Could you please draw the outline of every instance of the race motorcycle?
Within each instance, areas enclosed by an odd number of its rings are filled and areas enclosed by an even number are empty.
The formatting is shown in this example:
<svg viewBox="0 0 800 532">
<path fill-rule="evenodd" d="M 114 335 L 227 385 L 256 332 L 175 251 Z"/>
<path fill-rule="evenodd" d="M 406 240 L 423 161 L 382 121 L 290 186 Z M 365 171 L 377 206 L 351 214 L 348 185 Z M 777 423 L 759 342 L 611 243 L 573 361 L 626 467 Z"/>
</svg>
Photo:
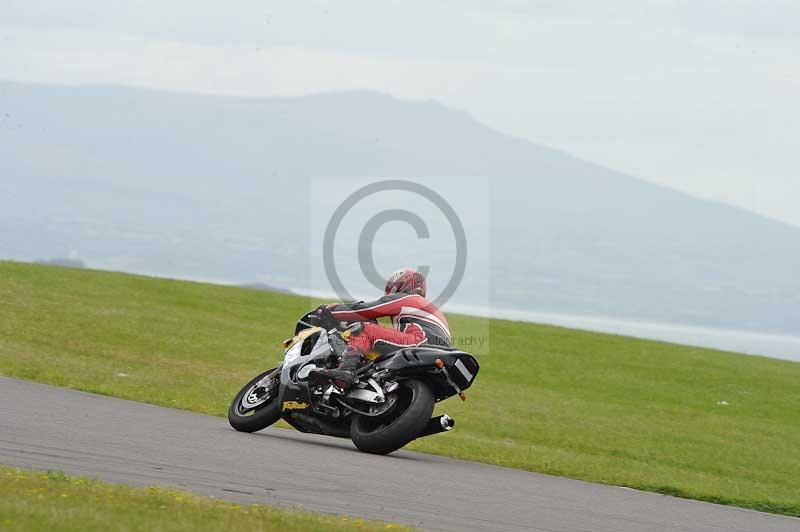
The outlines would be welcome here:
<svg viewBox="0 0 800 532">
<path fill-rule="evenodd" d="M 313 372 L 314 368 L 335 367 L 348 337 L 359 324 L 340 323 L 331 329 L 324 326 L 312 311 L 298 320 L 294 336 L 284 342 L 284 358 L 281 364 L 256 376 L 235 396 L 229 408 L 228 417 L 231 426 L 238 431 L 251 432 L 262 430 L 282 418 L 298 431 L 352 439 L 359 451 L 376 454 L 389 454 L 418 438 L 452 430 L 456 422 L 446 414 L 431 418 L 435 403 L 456 395 L 465 400 L 464 391 L 472 385 L 479 370 L 479 364 L 472 355 L 454 348 L 433 346 L 404 347 L 387 354 L 370 353 L 366 355 L 368 362 L 357 371 L 358 381 L 345 392 Z"/>
</svg>

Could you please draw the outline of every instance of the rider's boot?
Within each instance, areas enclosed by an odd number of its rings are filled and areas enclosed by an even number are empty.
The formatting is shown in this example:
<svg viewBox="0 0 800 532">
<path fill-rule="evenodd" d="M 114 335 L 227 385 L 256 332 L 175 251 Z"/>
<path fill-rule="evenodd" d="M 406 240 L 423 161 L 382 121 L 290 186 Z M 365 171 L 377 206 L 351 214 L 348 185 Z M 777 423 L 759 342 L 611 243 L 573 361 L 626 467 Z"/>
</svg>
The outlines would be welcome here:
<svg viewBox="0 0 800 532">
<path fill-rule="evenodd" d="M 346 390 L 357 381 L 356 372 L 364 359 L 362 352 L 354 346 L 348 345 L 343 352 L 339 366 L 333 369 L 324 368 L 315 370 L 316 374 L 326 377 L 332 381 L 335 385 L 343 390 Z"/>
</svg>

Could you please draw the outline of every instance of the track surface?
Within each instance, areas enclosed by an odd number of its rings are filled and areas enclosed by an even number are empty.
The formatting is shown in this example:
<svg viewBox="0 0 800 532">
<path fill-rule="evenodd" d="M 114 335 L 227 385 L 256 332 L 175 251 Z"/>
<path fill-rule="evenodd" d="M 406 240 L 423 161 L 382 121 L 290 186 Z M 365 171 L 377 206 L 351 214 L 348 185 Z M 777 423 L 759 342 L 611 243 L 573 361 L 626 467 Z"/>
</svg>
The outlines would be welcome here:
<svg viewBox="0 0 800 532">
<path fill-rule="evenodd" d="M 704 531 L 779 532 L 800 530 L 800 519 L 790 518 L 504 468 L 403 451 L 384 457 L 359 454 L 349 441 L 307 435 L 275 428 L 251 435 L 234 432 L 223 419 L 0 377 L 0 464 L 42 469 L 60 469 L 68 473 L 96 476 L 108 481 L 142 485 L 165 485 L 232 500 L 280 505 L 303 505 L 306 509 L 347 514 L 404 523 L 428 529 L 638 532 L 651 531 Z"/>
</svg>

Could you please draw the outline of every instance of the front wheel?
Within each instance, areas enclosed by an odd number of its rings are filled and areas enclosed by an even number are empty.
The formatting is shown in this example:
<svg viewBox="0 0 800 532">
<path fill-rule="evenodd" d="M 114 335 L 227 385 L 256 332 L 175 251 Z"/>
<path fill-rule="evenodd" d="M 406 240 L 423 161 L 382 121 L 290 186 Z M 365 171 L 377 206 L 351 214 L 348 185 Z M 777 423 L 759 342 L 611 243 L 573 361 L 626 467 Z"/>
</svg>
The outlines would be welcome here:
<svg viewBox="0 0 800 532">
<path fill-rule="evenodd" d="M 228 419 L 231 426 L 238 431 L 251 433 L 261 430 L 273 424 L 280 419 L 281 413 L 278 400 L 280 381 L 280 373 L 274 375 L 276 367 L 260 374 L 250 381 L 234 398 L 228 410 Z"/>
<path fill-rule="evenodd" d="M 429 386 L 420 380 L 410 379 L 401 382 L 397 390 L 398 400 L 389 412 L 380 416 L 372 416 L 354 415 L 351 425 L 351 438 L 353 442 L 360 451 L 375 454 L 387 454 L 399 449 L 418 437 L 430 419 L 434 408 L 435 398 Z"/>
</svg>

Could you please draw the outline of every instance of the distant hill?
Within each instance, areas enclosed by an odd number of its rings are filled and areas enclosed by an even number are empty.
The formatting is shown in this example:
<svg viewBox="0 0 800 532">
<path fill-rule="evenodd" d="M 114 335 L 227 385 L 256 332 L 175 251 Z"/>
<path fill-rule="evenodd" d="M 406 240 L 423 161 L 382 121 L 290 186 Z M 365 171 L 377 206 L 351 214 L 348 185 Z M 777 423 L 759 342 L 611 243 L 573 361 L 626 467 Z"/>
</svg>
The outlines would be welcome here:
<svg viewBox="0 0 800 532">
<path fill-rule="evenodd" d="M 71 268 L 86 268 L 86 264 L 81 260 L 66 258 L 53 258 L 55 259 L 39 260 L 35 262 L 39 264 L 59 266 Z"/>
<path fill-rule="evenodd" d="M 67 256 L 73 248 L 94 265 L 121 270 L 241 281 L 252 279 L 290 288 L 307 286 L 310 261 L 308 207 L 302 207 L 312 177 L 491 177 L 491 279 L 469 279 L 467 283 L 488 284 L 494 306 L 797 333 L 800 324 L 800 229 L 733 207 L 694 198 L 493 130 L 464 113 L 433 102 L 410 102 L 371 92 L 350 92 L 291 98 L 242 98 L 193 95 L 114 87 L 59 87 L 0 82 L 0 257 L 26 260 L 55 253 Z M 404 249 L 389 245 L 381 250 L 394 262 L 403 265 Z M 453 195 L 469 196 L 469 187 L 454 187 Z"/>
<path fill-rule="evenodd" d="M 261 291 L 283 293 L 288 294 L 292 292 L 290 290 L 274 287 L 265 283 L 255 282 L 251 283 L 245 283 L 237 285 L 242 288 L 247 288 Z"/>
</svg>

